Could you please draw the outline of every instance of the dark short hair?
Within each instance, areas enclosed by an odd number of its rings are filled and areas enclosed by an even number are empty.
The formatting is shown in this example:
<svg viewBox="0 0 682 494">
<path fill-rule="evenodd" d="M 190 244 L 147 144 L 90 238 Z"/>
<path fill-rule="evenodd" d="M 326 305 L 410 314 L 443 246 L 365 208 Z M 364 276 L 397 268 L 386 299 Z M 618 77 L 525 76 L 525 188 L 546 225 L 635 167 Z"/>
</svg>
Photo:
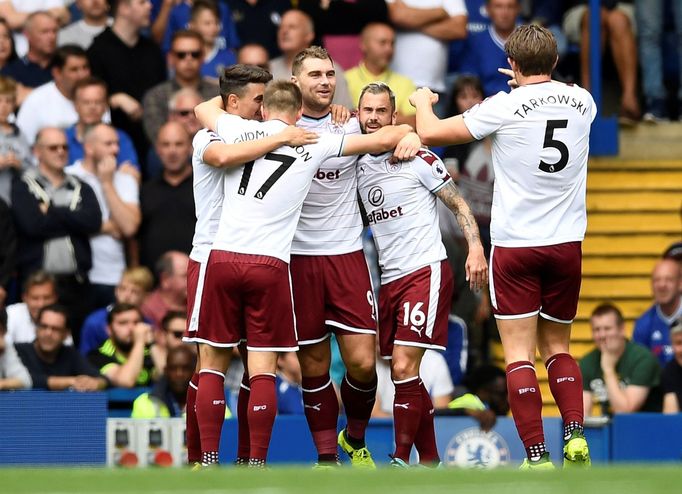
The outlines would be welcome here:
<svg viewBox="0 0 682 494">
<path fill-rule="evenodd" d="M 386 83 L 382 82 L 372 82 L 363 87 L 360 94 L 357 105 L 360 110 L 360 103 L 366 93 L 377 95 L 382 94 L 387 94 L 389 98 L 392 113 L 396 111 L 396 98 L 394 93 L 390 87 Z"/>
<path fill-rule="evenodd" d="M 116 316 L 119 314 L 130 311 L 136 311 L 142 319 L 142 314 L 138 306 L 126 303 L 116 303 L 108 310 L 107 319 L 107 324 L 111 325 Z"/>
<path fill-rule="evenodd" d="M 314 45 L 300 51 L 294 58 L 292 64 L 292 75 L 296 75 L 300 74 L 302 66 L 305 60 L 312 58 L 325 60 L 326 59 L 330 61 L 334 66 L 334 62 L 326 49 L 319 46 Z"/>
<path fill-rule="evenodd" d="M 516 63 L 520 71 L 524 76 L 541 75 L 551 75 L 557 60 L 558 52 L 556 40 L 549 30 L 541 26 L 531 24 L 518 26 L 512 33 L 505 43 L 505 51 L 508 57 Z"/>
<path fill-rule="evenodd" d="M 56 281 L 53 275 L 41 270 L 37 270 L 32 273 L 28 276 L 24 282 L 23 287 L 23 293 L 27 293 L 33 286 L 39 286 L 50 283 L 56 291 Z"/>
<path fill-rule="evenodd" d="M 168 332 L 168 327 L 171 321 L 175 319 L 181 319 L 186 320 L 187 316 L 186 312 L 182 311 L 168 311 L 164 316 L 161 322 L 161 328 L 166 332 Z"/>
<path fill-rule="evenodd" d="M 177 39 L 186 38 L 197 40 L 203 49 L 203 39 L 201 35 L 197 31 L 189 29 L 183 29 L 174 32 L 171 39 L 171 48 L 173 44 Z"/>
<path fill-rule="evenodd" d="M 99 86 L 103 88 L 107 96 L 108 94 L 108 87 L 105 81 L 97 77 L 93 76 L 90 76 L 85 78 L 78 81 L 74 86 L 73 93 L 74 99 L 79 91 L 84 88 L 92 86 Z"/>
<path fill-rule="evenodd" d="M 43 314 L 47 312 L 52 312 L 60 314 L 64 317 L 67 330 L 68 326 L 69 314 L 67 308 L 63 305 L 56 303 L 55 304 L 51 304 L 44 307 L 39 310 L 37 318 L 37 321 L 41 321 Z"/>
<path fill-rule="evenodd" d="M 191 19 L 194 20 L 197 15 L 204 10 L 208 10 L 215 15 L 214 16 L 220 20 L 220 11 L 217 2 L 214 0 L 194 0 L 192 4 L 191 11 Z"/>
<path fill-rule="evenodd" d="M 224 104 L 227 104 L 227 99 L 230 94 L 234 94 L 239 97 L 243 96 L 246 86 L 251 83 L 258 83 L 267 84 L 273 79 L 272 74 L 267 70 L 257 66 L 241 64 L 235 64 L 226 68 L 221 75 L 219 83 L 220 87 L 220 93 Z"/>
<path fill-rule="evenodd" d="M 87 59 L 87 53 L 82 47 L 74 44 L 67 44 L 57 48 L 50 62 L 49 67 L 50 71 L 54 68 L 63 69 L 69 57 L 78 57 Z"/>
<path fill-rule="evenodd" d="M 598 305 L 592 312 L 590 318 L 607 315 L 608 314 L 613 314 L 615 315 L 618 326 L 622 326 L 624 323 L 624 318 L 619 308 L 613 304 L 609 302 L 605 302 Z"/>
</svg>

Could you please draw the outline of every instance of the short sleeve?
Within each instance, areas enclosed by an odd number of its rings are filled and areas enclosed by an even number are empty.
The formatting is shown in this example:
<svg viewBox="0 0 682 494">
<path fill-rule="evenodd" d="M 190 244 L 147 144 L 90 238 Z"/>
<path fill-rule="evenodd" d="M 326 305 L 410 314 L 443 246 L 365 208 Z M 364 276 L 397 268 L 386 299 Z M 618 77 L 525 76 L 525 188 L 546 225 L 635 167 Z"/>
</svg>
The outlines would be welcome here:
<svg viewBox="0 0 682 494">
<path fill-rule="evenodd" d="M 412 169 L 419 180 L 430 192 L 435 193 L 451 180 L 444 164 L 438 156 L 429 150 L 421 149 L 412 162 Z"/>
<path fill-rule="evenodd" d="M 468 13 L 464 0 L 443 0 L 443 8 L 448 14 L 451 17 L 462 15 L 467 15 Z"/>
<path fill-rule="evenodd" d="M 496 131 L 502 126 L 505 103 L 504 99 L 509 95 L 503 92 L 500 92 L 468 110 L 463 115 L 464 122 L 469 131 L 476 140 L 486 137 Z"/>
<path fill-rule="evenodd" d="M 203 161 L 203 155 L 205 151 L 209 145 L 215 142 L 224 142 L 219 135 L 212 131 L 205 129 L 201 129 L 195 136 L 192 143 L 195 155 Z"/>
<path fill-rule="evenodd" d="M 345 134 L 322 134 L 319 141 L 322 151 L 321 156 L 323 161 L 329 158 L 340 157 L 343 153 Z"/>
<path fill-rule="evenodd" d="M 240 135 L 246 131 L 251 131 L 262 130 L 263 123 L 244 119 L 238 116 L 225 113 L 218 118 L 216 122 L 216 132 L 228 145 L 236 142 Z"/>
<path fill-rule="evenodd" d="M 124 203 L 131 204 L 139 204 L 139 186 L 136 180 L 130 175 L 126 173 L 116 173 L 114 177 L 114 184 L 116 192 Z"/>
</svg>

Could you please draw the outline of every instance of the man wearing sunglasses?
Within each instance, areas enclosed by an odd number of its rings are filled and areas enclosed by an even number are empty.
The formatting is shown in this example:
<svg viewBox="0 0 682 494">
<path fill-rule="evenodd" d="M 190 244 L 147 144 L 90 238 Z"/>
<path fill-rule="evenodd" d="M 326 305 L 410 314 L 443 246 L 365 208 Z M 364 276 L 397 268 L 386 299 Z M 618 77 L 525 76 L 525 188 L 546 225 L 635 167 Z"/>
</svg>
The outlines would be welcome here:
<svg viewBox="0 0 682 494">
<path fill-rule="evenodd" d="M 183 30 L 175 33 L 172 40 L 171 49 L 167 55 L 167 62 L 172 75 L 171 79 L 155 86 L 148 91 L 143 98 L 143 120 L 145 132 L 150 141 L 154 143 L 159 129 L 169 119 L 169 101 L 174 93 L 183 88 L 190 88 L 196 90 L 206 101 L 217 94 L 217 85 L 200 76 L 200 72 L 203 61 L 203 41 L 200 35 L 195 31 Z"/>
<path fill-rule="evenodd" d="M 64 171 L 68 158 L 67 140 L 63 130 L 49 126 L 38 133 L 34 147 L 34 153 L 39 166 L 27 170 L 12 186 L 13 213 L 18 234 L 17 264 L 21 282 L 32 272 L 41 269 L 53 275 L 57 282 L 57 290 L 60 303 L 66 306 L 70 316 L 69 327 L 80 328 L 85 317 L 91 309 L 88 272 L 92 266 L 92 259 L 88 236 L 98 233 L 101 227 L 102 215 L 96 196 L 91 187 L 74 176 L 68 175 Z M 79 334 L 75 333 L 73 337 L 77 344 Z"/>
</svg>

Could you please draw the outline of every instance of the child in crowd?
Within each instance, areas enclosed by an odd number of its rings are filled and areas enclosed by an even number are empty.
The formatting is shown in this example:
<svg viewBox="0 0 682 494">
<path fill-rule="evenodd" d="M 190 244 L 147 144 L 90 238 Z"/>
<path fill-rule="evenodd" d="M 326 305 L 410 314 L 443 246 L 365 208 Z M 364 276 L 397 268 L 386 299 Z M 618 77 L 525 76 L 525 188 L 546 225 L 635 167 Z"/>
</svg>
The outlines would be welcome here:
<svg viewBox="0 0 682 494">
<path fill-rule="evenodd" d="M 219 36 L 221 32 L 220 12 L 217 4 L 212 0 L 195 0 L 192 6 L 191 15 L 190 28 L 198 32 L 204 40 L 204 59 L 201 71 L 201 75 L 215 80 L 217 84 L 221 72 L 226 67 L 236 63 L 236 56 L 234 52 L 231 48 L 227 48 Z"/>
<path fill-rule="evenodd" d="M 30 148 L 26 139 L 17 126 L 10 122 L 10 116 L 14 113 L 16 106 L 16 94 L 17 84 L 13 79 L 0 75 L 0 197 L 9 203 L 10 199 L 11 183 L 14 175 L 18 174 L 22 169 L 26 168 L 32 164 Z"/>
</svg>

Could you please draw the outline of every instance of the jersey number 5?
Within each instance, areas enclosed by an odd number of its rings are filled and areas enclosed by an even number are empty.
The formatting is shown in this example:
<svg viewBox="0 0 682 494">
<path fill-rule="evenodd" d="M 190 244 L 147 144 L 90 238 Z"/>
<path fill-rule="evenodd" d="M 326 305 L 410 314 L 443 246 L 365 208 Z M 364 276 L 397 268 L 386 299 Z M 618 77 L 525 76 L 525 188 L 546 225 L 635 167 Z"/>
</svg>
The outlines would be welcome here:
<svg viewBox="0 0 682 494">
<path fill-rule="evenodd" d="M 560 158 L 558 162 L 551 164 L 541 160 L 539 165 L 539 169 L 547 173 L 554 173 L 563 170 L 567 165 L 569 157 L 569 151 L 565 143 L 554 138 L 553 136 L 555 129 L 563 129 L 568 127 L 568 120 L 548 120 L 545 133 L 543 148 L 554 148 L 558 150 L 560 154 Z"/>
<path fill-rule="evenodd" d="M 296 158 L 291 156 L 274 153 L 267 153 L 262 159 L 282 163 L 263 184 L 254 196 L 258 199 L 263 199 L 264 197 L 277 180 L 279 180 L 286 171 L 294 162 Z M 238 195 L 245 195 L 250 179 L 254 164 L 254 160 L 245 164 L 238 191 Z"/>
</svg>

